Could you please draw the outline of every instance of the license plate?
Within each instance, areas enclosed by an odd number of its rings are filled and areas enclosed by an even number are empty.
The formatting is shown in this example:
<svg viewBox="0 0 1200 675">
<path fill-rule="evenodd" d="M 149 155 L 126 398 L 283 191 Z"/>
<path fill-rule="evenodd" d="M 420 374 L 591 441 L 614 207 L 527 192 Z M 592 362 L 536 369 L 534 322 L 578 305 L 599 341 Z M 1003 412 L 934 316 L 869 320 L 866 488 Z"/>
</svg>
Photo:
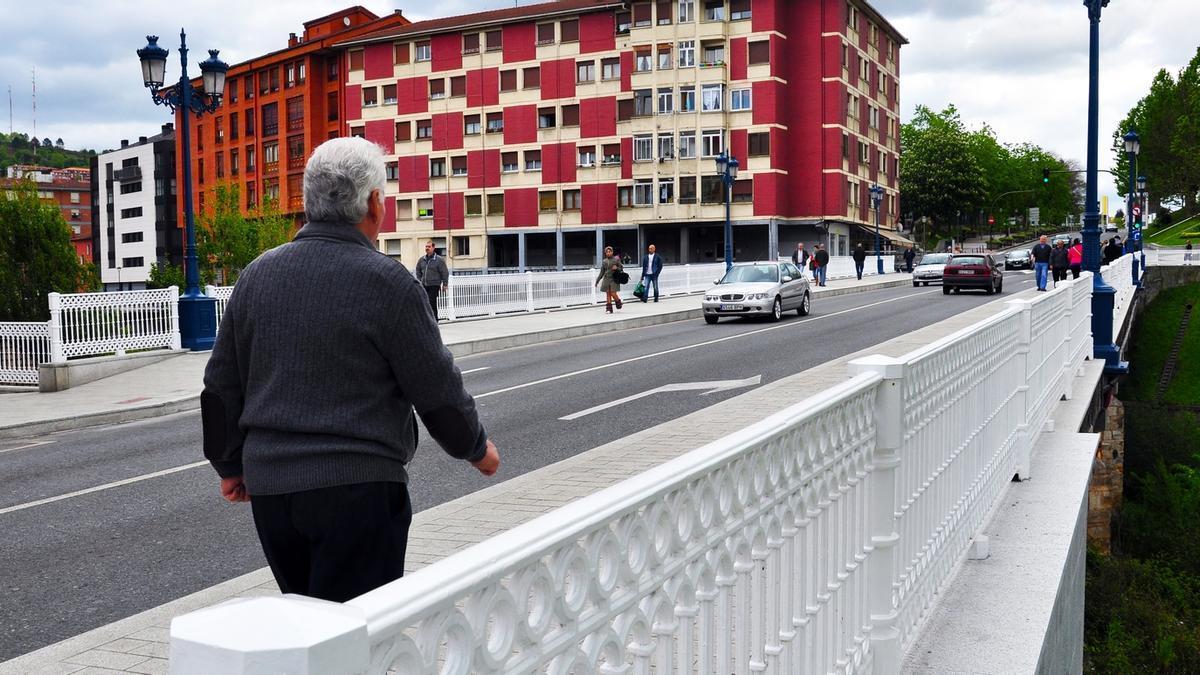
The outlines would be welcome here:
<svg viewBox="0 0 1200 675">
<path fill-rule="evenodd" d="M 744 309 L 744 306 L 740 304 L 723 304 L 718 308 L 722 311 L 740 311 Z"/>
<path fill-rule="evenodd" d="M 959 270 L 958 274 L 967 275 L 974 275 L 976 272 L 973 270 Z"/>
</svg>

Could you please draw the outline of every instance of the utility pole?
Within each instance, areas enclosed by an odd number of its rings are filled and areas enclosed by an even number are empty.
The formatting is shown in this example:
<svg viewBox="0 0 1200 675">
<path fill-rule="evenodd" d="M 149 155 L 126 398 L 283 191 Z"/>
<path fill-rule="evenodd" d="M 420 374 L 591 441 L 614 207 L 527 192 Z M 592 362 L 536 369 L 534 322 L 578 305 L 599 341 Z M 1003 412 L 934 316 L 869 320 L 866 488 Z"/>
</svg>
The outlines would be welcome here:
<svg viewBox="0 0 1200 675">
<path fill-rule="evenodd" d="M 36 66 L 31 69 L 32 75 L 32 102 L 33 124 L 33 138 L 37 139 L 36 132 Z M 33 147 L 34 162 L 36 165 L 36 160 L 38 144 L 34 142 Z"/>
</svg>

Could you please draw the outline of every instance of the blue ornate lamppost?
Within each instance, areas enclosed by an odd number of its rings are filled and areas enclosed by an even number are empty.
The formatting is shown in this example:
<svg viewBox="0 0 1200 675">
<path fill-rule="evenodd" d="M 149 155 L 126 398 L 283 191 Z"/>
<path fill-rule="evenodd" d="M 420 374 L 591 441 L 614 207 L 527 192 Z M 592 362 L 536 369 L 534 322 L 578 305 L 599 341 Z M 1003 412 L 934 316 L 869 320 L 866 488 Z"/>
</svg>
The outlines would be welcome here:
<svg viewBox="0 0 1200 675">
<path fill-rule="evenodd" d="M 1131 252 L 1135 251 L 1136 239 L 1140 236 L 1134 233 L 1138 232 L 1136 224 L 1137 220 L 1134 215 L 1135 204 L 1138 204 L 1135 187 L 1136 181 L 1137 158 L 1140 152 L 1140 138 L 1135 130 L 1131 130 L 1123 136 L 1129 169 L 1128 189 L 1126 213 L 1127 231 L 1127 242 L 1126 251 Z M 1132 267 L 1132 280 L 1135 287 L 1139 285 L 1138 261 L 1135 256 Z"/>
<path fill-rule="evenodd" d="M 1100 220 L 1098 192 L 1099 27 L 1102 9 L 1109 4 L 1109 0 L 1082 0 L 1087 9 L 1090 25 L 1089 54 L 1089 89 L 1086 190 L 1082 235 L 1084 251 L 1083 268 L 1093 274 L 1092 315 L 1092 326 L 1094 357 L 1104 360 L 1106 374 L 1122 374 L 1128 372 L 1128 363 L 1120 360 L 1120 350 L 1113 342 L 1113 314 L 1115 298 L 1115 290 L 1105 282 L 1100 273 L 1101 252 L 1100 247 Z"/>
<path fill-rule="evenodd" d="M 154 104 L 166 106 L 172 113 L 182 109 L 180 129 L 181 136 L 186 234 L 185 270 L 186 288 L 179 300 L 179 318 L 182 346 L 196 352 L 211 349 L 215 341 L 216 327 L 216 299 L 204 295 L 200 288 L 196 246 L 191 166 L 190 112 L 198 117 L 215 112 L 220 107 L 228 65 L 218 58 L 218 50 L 209 50 L 209 58 L 199 64 L 202 76 L 202 89 L 194 88 L 187 74 L 187 59 L 186 34 L 181 30 L 180 58 L 181 72 L 178 82 L 169 88 L 163 88 L 168 51 L 157 44 L 158 36 L 147 36 L 148 44 L 136 52 L 141 62 L 144 84 L 150 91 Z"/>
<path fill-rule="evenodd" d="M 1147 188 L 1147 181 L 1146 176 L 1142 175 L 1137 177 L 1137 184 L 1139 200 L 1141 207 L 1137 220 L 1137 227 L 1135 240 L 1136 246 L 1136 250 L 1139 254 L 1141 267 L 1141 272 L 1144 279 L 1146 272 L 1146 264 L 1144 250 L 1144 226 L 1146 215 L 1148 211 Z"/>
<path fill-rule="evenodd" d="M 715 158 L 718 174 L 722 180 L 726 213 L 724 234 L 725 244 L 724 254 L 727 273 L 732 268 L 734 255 L 731 213 L 731 195 L 732 187 L 737 177 L 739 164 L 737 159 L 724 152 Z"/>
<path fill-rule="evenodd" d="M 884 275 L 884 266 L 881 254 L 880 227 L 880 207 L 884 193 L 884 189 L 879 184 L 875 184 L 868 188 L 872 205 L 875 211 L 875 249 L 877 261 L 877 275 Z"/>
</svg>

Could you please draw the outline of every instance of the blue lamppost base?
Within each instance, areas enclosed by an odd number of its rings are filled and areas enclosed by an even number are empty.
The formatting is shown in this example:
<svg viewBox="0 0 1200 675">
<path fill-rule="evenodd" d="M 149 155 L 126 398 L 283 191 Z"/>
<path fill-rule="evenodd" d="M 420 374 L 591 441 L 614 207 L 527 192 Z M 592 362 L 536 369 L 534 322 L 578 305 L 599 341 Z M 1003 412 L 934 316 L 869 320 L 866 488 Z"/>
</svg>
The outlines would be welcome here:
<svg viewBox="0 0 1200 675">
<path fill-rule="evenodd" d="M 877 255 L 877 275 L 884 275 L 884 265 L 882 257 Z"/>
<path fill-rule="evenodd" d="M 179 298 L 179 320 L 181 336 L 181 346 L 192 351 L 207 351 L 212 349 L 215 343 L 216 329 L 216 299 L 198 293 L 197 295 L 184 295 Z"/>
<path fill-rule="evenodd" d="M 1116 291 L 1097 275 L 1092 294 L 1092 328 L 1094 348 L 1094 358 L 1103 360 L 1105 364 L 1105 375 L 1123 375 L 1129 372 L 1129 363 L 1120 359 L 1120 348 L 1114 343 L 1112 333 L 1113 329 L 1112 322 L 1114 314 L 1115 297 Z"/>
</svg>

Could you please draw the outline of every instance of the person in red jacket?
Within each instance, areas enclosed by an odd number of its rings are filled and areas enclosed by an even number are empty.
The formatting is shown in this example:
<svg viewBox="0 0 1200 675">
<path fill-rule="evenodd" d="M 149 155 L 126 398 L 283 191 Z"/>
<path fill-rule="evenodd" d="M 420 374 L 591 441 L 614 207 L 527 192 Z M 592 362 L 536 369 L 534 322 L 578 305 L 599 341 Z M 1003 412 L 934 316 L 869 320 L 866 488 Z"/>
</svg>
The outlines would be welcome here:
<svg viewBox="0 0 1200 675">
<path fill-rule="evenodd" d="M 1079 278 L 1082 269 L 1083 249 L 1082 244 L 1080 239 L 1076 237 L 1073 241 L 1071 246 L 1068 251 L 1069 264 L 1073 280 Z"/>
</svg>

